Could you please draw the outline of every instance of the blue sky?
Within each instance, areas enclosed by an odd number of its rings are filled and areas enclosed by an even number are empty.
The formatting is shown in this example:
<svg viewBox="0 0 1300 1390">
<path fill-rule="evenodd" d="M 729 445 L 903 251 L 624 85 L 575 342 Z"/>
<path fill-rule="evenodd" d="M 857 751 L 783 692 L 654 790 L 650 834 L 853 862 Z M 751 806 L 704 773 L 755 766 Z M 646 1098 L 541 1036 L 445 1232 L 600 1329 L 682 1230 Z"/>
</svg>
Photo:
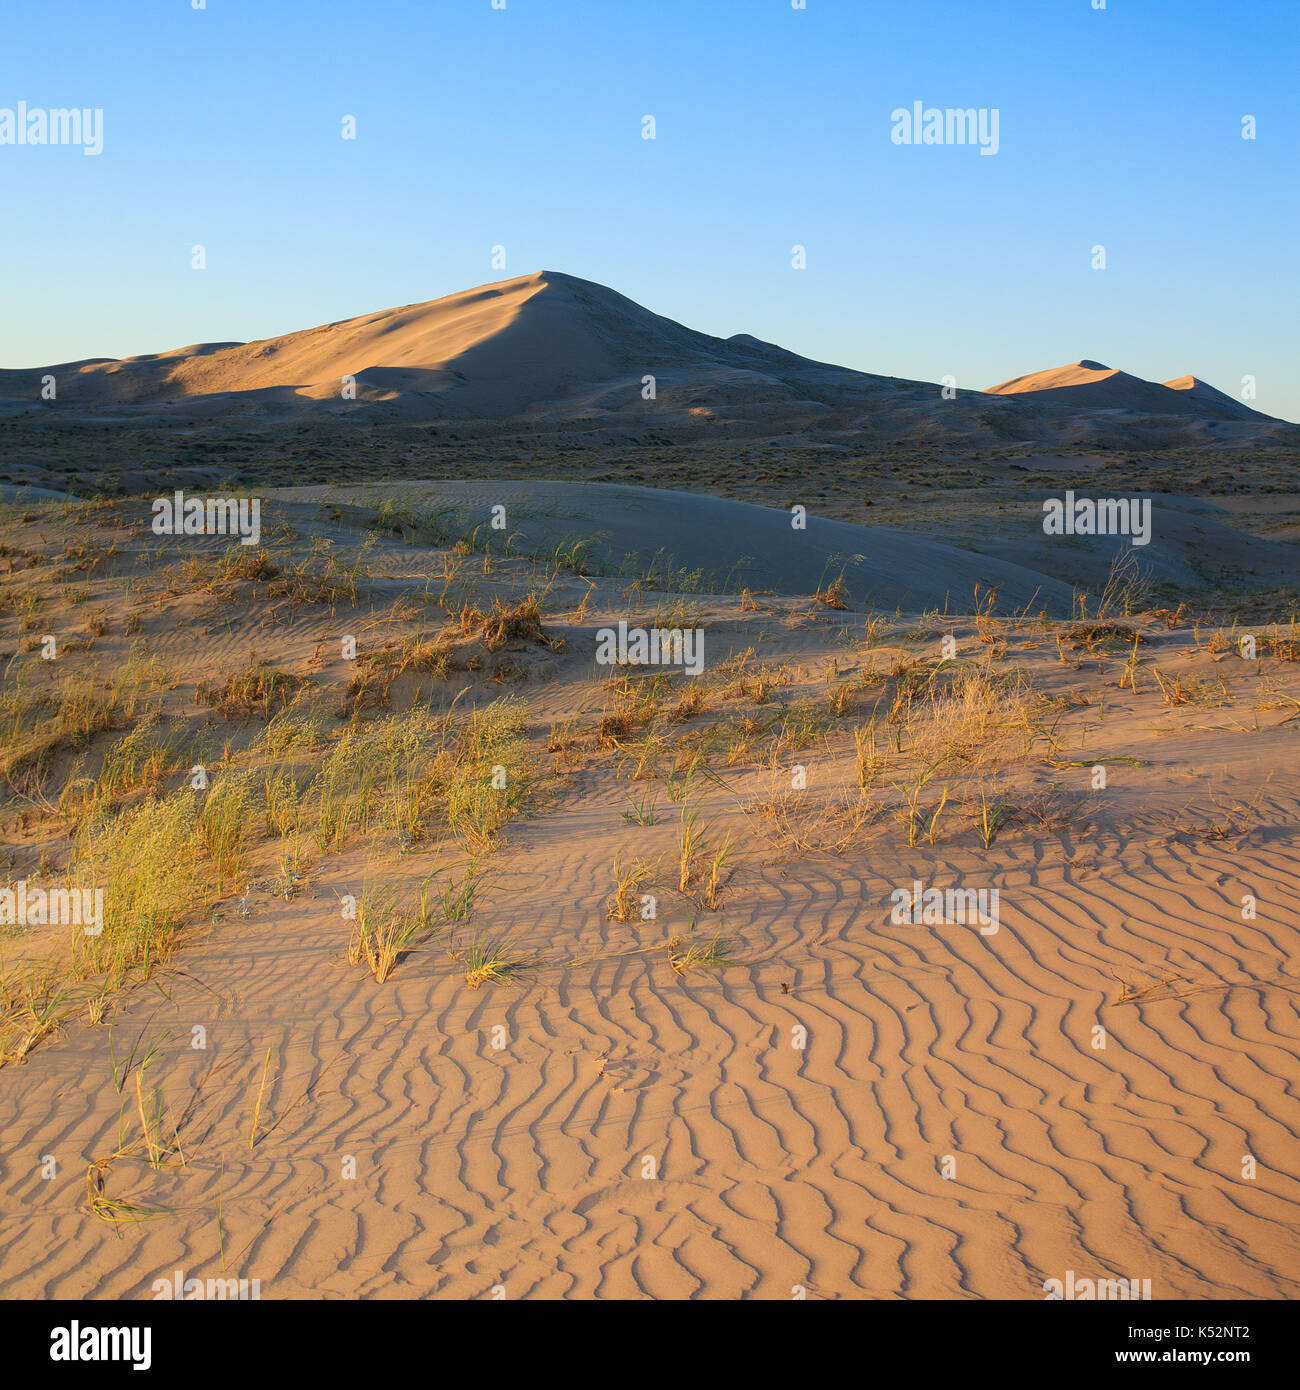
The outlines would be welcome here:
<svg viewBox="0 0 1300 1390">
<path fill-rule="evenodd" d="M 595 279 L 670 317 L 719 336 L 746 331 L 810 356 L 880 373 L 979 387 L 1087 356 L 1159 381 L 1191 372 L 1234 394 L 1254 375 L 1258 408 L 1300 421 L 1300 158 L 1300 6 L 1295 1 L 1147 0 L 964 0 L 781 0 L 551 0 L 378 0 L 362 5 L 314 0 L 211 0 L 198 12 L 185 0 L 11 5 L 0 63 L 0 106 L 103 108 L 104 152 L 0 145 L 0 366 L 24 366 L 162 350 L 194 342 L 265 337 L 545 268 Z M 900 146 L 890 141 L 892 110 L 923 104 L 998 109 L 1000 150 L 990 158 L 971 146 Z M 192 245 L 206 247 L 207 270 L 190 269 Z M 791 269 L 793 245 L 807 247 L 807 269 Z M 357 140 L 341 139 L 342 116 L 356 117 Z M 1256 117 L 1257 139 L 1241 139 L 1242 116 Z M 1106 246 L 1107 269 L 1090 268 L 1095 244 Z M 655 116 L 657 139 L 641 139 L 643 115 Z M 491 268 L 493 246 L 506 247 L 506 270 Z"/>
</svg>

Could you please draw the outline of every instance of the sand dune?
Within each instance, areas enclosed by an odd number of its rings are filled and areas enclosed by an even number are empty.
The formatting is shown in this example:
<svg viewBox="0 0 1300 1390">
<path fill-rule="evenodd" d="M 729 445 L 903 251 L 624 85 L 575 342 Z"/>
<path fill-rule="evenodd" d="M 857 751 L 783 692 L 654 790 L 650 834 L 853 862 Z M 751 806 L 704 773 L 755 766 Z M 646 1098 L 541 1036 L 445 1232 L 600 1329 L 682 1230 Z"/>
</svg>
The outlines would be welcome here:
<svg viewBox="0 0 1300 1390">
<path fill-rule="evenodd" d="M 591 540 L 590 561 L 596 572 L 634 576 L 657 570 L 662 588 L 673 588 L 688 578 L 693 590 L 738 593 L 742 588 L 788 595 L 809 595 L 842 577 L 851 603 L 917 613 L 929 610 L 958 611 L 971 605 L 975 589 L 996 590 L 1002 603 L 1019 608 L 1031 604 L 1065 616 L 1071 611 L 1073 589 L 1047 574 L 1016 563 L 1013 546 L 996 558 L 906 531 L 856 525 L 811 515 L 802 530 L 793 528 L 791 512 L 725 499 L 651 488 L 552 481 L 485 480 L 393 483 L 377 486 L 274 489 L 270 495 L 287 501 L 353 503 L 373 512 L 386 503 L 446 515 L 448 523 L 466 531 L 485 524 L 495 504 L 506 506 L 507 527 L 516 553 L 549 554 L 565 541 Z"/>
<path fill-rule="evenodd" d="M 1261 414 L 1245 406 L 1244 402 L 1225 393 L 1192 375 L 1187 375 L 1164 382 L 1166 389 L 1183 392 L 1205 410 L 1219 409 L 1232 418 L 1246 418 L 1257 417 Z"/>
<path fill-rule="evenodd" d="M 655 572 L 663 589 L 688 581 L 696 592 L 738 593 L 742 588 L 790 596 L 808 595 L 842 577 L 850 604 L 915 613 L 969 608 L 977 586 L 1006 606 L 1069 616 L 1079 593 L 1101 593 L 1116 562 L 1131 560 L 1142 580 L 1187 598 L 1222 585 L 1244 592 L 1292 585 L 1300 571 L 1300 553 L 1291 542 L 1266 540 L 1233 526 L 1212 504 L 1161 494 L 1144 494 L 1151 507 L 1149 543 L 1135 548 L 1128 535 L 1098 536 L 1079 546 L 1044 533 L 1042 504 L 1050 494 L 1037 489 L 985 517 L 973 529 L 963 507 L 926 509 L 913 530 L 887 526 L 864 526 L 809 514 L 804 530 L 792 529 L 790 511 L 678 491 L 611 484 L 485 479 L 278 488 L 269 491 L 298 525 L 308 524 L 321 506 L 346 508 L 358 525 L 367 525 L 385 504 L 442 518 L 441 524 L 468 532 L 490 517 L 493 505 L 504 505 L 512 550 L 519 554 L 550 554 L 563 544 L 583 540 L 592 572 L 632 576 Z M 1086 469 L 1074 481 L 1086 487 Z"/>
<path fill-rule="evenodd" d="M 65 394 L 72 403 L 176 403 L 192 397 L 258 394 L 282 404 L 299 398 L 341 402 L 345 378 L 352 378 L 360 401 L 403 401 L 430 416 L 503 417 L 590 391 L 599 382 L 640 402 L 644 373 L 668 372 L 706 383 L 718 374 L 789 394 L 763 374 L 768 365 L 820 369 L 818 365 L 752 338 L 715 339 L 653 314 L 603 286 L 554 272 L 541 272 L 430 301 L 366 315 L 269 340 L 245 344 L 207 344 L 161 354 L 40 369 L 72 377 Z M 16 373 L 0 373 L 0 392 L 21 387 Z M 850 379 L 859 375 L 835 368 L 823 369 Z"/>
<path fill-rule="evenodd" d="M 986 389 L 989 394 L 1029 398 L 1040 403 L 1090 409 L 1119 410 L 1145 414 L 1188 414 L 1212 419 L 1243 420 L 1270 418 L 1189 375 L 1160 385 L 1086 358 L 1079 362 L 1022 376 Z"/>
<path fill-rule="evenodd" d="M 987 393 L 962 389 L 951 399 L 936 385 L 855 371 L 802 357 L 744 332 L 715 338 L 659 316 L 603 285 L 548 270 L 443 297 L 252 343 L 209 343 L 119 360 L 96 359 L 23 371 L 0 371 L 0 397 L 6 415 L 27 411 L 42 419 L 42 379 L 56 377 L 59 413 L 157 413 L 157 420 L 239 415 L 289 421 L 324 412 L 379 412 L 384 420 L 472 421 L 487 434 L 530 428 L 670 432 L 675 437 L 831 432 L 841 444 L 850 438 L 964 441 L 1076 439 L 1101 431 L 1098 442 L 1112 442 L 1116 410 L 1127 410 L 1154 442 L 1202 438 L 1207 422 L 1233 427 L 1216 438 L 1300 439 L 1300 431 L 1252 411 L 1200 382 L 1173 390 L 1088 363 L 1007 382 Z"/>
<path fill-rule="evenodd" d="M 942 540 L 1000 558 L 1063 583 L 1099 593 L 1116 561 L 1129 556 L 1144 578 L 1162 587 L 1163 592 L 1188 597 L 1219 587 L 1236 592 L 1293 586 L 1300 575 L 1300 550 L 1292 542 L 1268 540 L 1231 524 L 1229 514 L 1209 502 L 1158 493 L 1141 494 L 1150 504 L 1151 533 L 1148 544 L 1135 548 L 1127 535 L 1097 536 L 1084 546 L 1061 546 L 1058 538 L 1043 533 L 1043 499 L 1062 496 L 1064 487 L 1052 493 L 1035 488 L 987 519 L 974 533 L 962 517 L 929 517 L 926 530 L 932 540 Z M 1082 491 L 1089 487 L 1085 470 L 1070 483 Z"/>
</svg>

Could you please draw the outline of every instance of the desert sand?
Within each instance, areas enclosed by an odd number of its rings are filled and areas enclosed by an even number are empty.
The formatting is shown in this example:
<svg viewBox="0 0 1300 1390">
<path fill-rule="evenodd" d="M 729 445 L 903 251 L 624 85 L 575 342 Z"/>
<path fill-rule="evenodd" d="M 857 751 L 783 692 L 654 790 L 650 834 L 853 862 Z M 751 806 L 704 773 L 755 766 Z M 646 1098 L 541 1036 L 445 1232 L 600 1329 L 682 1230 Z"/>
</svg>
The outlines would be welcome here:
<svg viewBox="0 0 1300 1390">
<path fill-rule="evenodd" d="M 258 1279 L 261 1297 L 1042 1299 L 1052 1277 L 1150 1279 L 1154 1298 L 1294 1297 L 1300 1285 L 1296 972 L 1298 648 L 1293 622 L 1225 619 L 1201 590 L 1187 604 L 1106 587 L 1096 554 L 1075 583 L 1034 536 L 1029 498 L 980 555 L 965 538 L 817 519 L 798 537 L 780 511 L 651 489 L 473 481 L 270 491 L 258 560 L 218 538 L 153 536 L 147 500 L 3 506 L 7 878 L 48 883 L 155 862 L 140 831 L 115 848 L 95 830 L 147 804 L 175 807 L 174 850 L 145 890 L 164 949 L 110 985 L 91 971 L 21 999 L 22 971 L 80 948 L 74 933 L 0 928 L 9 993 L 0 1038 L 0 1292 L 7 1296 L 143 1298 L 171 1277 Z M 620 622 L 704 631 L 704 676 L 596 666 L 599 630 Z M 1202 535 L 1285 569 L 1286 541 L 1255 542 L 1225 512 L 1157 507 L 1158 562 L 1175 585 Z M 501 728 L 460 771 L 500 813 L 462 819 L 450 783 L 413 813 L 426 767 L 489 710 Z M 999 890 L 998 926 L 894 921 L 894 892 L 923 885 Z M 348 896 L 415 922 L 423 886 L 435 905 L 379 980 L 341 907 Z M 474 948 L 495 944 L 505 978 L 474 979 Z M 510 517 L 511 549 L 487 521 L 498 501 Z M 507 768 L 507 798 L 493 803 L 484 777 Z M 41 661 L 46 632 L 64 654 Z"/>
</svg>

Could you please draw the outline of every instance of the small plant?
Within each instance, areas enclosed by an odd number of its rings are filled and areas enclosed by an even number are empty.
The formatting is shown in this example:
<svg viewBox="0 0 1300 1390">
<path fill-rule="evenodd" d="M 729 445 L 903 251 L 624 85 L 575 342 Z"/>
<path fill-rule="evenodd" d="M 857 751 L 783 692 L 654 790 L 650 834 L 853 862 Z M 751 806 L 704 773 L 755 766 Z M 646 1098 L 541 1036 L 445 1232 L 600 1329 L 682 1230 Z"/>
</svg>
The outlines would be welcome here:
<svg viewBox="0 0 1300 1390">
<path fill-rule="evenodd" d="M 1128 982 L 1111 970 L 1110 975 L 1121 987 L 1116 1004 L 1128 1004 L 1165 998 L 1177 998 L 1182 996 L 1176 991 L 1178 986 L 1189 982 L 1189 977 L 1179 975 L 1169 972 L 1162 974 L 1158 979 L 1139 984 Z"/>
<path fill-rule="evenodd" d="M 555 547 L 550 557 L 552 563 L 577 575 L 584 576 L 589 572 L 588 568 L 594 553 L 603 539 L 601 535 L 582 538 L 565 537 Z"/>
<path fill-rule="evenodd" d="M 975 818 L 982 842 L 986 850 L 990 848 L 1000 828 L 1006 823 L 1013 813 L 1013 807 L 1008 803 L 997 799 L 991 806 L 986 795 L 981 793 L 979 811 Z"/>
<path fill-rule="evenodd" d="M 688 686 L 679 699 L 675 707 L 667 714 L 668 723 L 683 723 L 703 711 L 706 707 L 704 687 L 697 681 Z"/>
<path fill-rule="evenodd" d="M 1151 589 L 1148 573 L 1139 562 L 1136 553 L 1129 547 L 1118 552 L 1112 562 L 1106 583 L 1098 602 L 1097 619 L 1105 619 L 1109 613 L 1119 609 L 1125 616 L 1143 609 L 1150 598 Z"/>
<path fill-rule="evenodd" d="M 616 747 L 630 738 L 635 731 L 634 725 L 628 715 L 620 711 L 604 712 L 597 729 L 597 737 L 600 744 L 608 748 Z"/>
<path fill-rule="evenodd" d="M 422 897 L 419 913 L 410 913 L 399 906 L 392 895 L 374 896 L 367 891 L 358 904 L 347 956 L 350 965 L 364 960 L 378 984 L 385 983 L 403 953 L 415 940 L 429 931 L 433 924 L 426 897 Z"/>
<path fill-rule="evenodd" d="M 942 814 L 948 803 L 949 797 L 949 786 L 945 784 L 939 801 L 931 814 L 926 830 L 927 842 L 931 845 L 937 844 L 939 837 L 939 825 Z"/>
<path fill-rule="evenodd" d="M 681 810 L 678 853 L 679 875 L 679 891 L 683 893 L 688 891 L 694 873 L 696 857 L 700 854 L 703 843 L 703 834 L 699 826 L 699 812 L 684 804 Z"/>
<path fill-rule="evenodd" d="M 110 1025 L 108 1039 L 113 1082 L 118 1095 L 122 1093 L 126 1080 L 132 1069 L 137 1064 L 143 1069 L 153 1057 L 161 1044 L 162 1038 L 154 1039 L 142 1055 L 139 1051 L 144 1035 L 142 1030 L 131 1050 L 119 1069 L 119 1064 L 115 1049 L 113 1026 Z"/>
<path fill-rule="evenodd" d="M 917 773 L 910 787 L 895 783 L 895 788 L 903 793 L 905 801 L 904 808 L 894 814 L 905 827 L 908 847 L 915 847 L 925 822 L 923 813 L 920 808 L 920 798 L 924 789 L 947 759 L 946 755 L 934 761 L 929 766 Z M 944 796 L 930 819 L 928 835 L 932 837 L 936 834 L 938 816 L 946 803 L 948 790 L 945 786 Z M 935 839 L 930 837 L 930 843 L 935 843 Z"/>
<path fill-rule="evenodd" d="M 701 746 L 689 753 L 682 751 L 676 766 L 669 775 L 666 782 L 669 798 L 673 802 L 683 801 L 689 794 L 697 777 L 714 785 L 725 788 L 725 782 L 707 766 L 707 747 Z"/>
<path fill-rule="evenodd" d="M 254 746 L 263 747 L 272 757 L 279 758 L 288 753 L 300 751 L 308 752 L 318 750 L 325 742 L 325 736 L 316 717 L 303 712 L 294 704 L 274 716 L 259 734 Z"/>
<path fill-rule="evenodd" d="M 135 1223 L 180 1215 L 184 1209 L 148 1205 L 107 1197 L 104 1192 L 104 1175 L 117 1155 L 94 1160 L 87 1168 L 87 1209 L 92 1215 L 113 1225 L 124 1222 Z"/>
<path fill-rule="evenodd" d="M 863 792 L 870 790 L 878 778 L 885 761 L 878 748 L 874 718 L 868 725 L 854 729 L 856 772 L 857 784 Z"/>
<path fill-rule="evenodd" d="M 219 682 L 204 682 L 197 687 L 195 700 L 217 708 L 225 719 L 247 721 L 256 716 L 268 722 L 273 713 L 288 705 L 303 683 L 301 678 L 261 660 Z"/>
<path fill-rule="evenodd" d="M 1097 620 L 1075 623 L 1062 636 L 1072 644 L 1075 650 L 1084 649 L 1091 651 L 1100 646 L 1104 648 L 1108 644 L 1142 643 L 1146 641 L 1132 624 Z"/>
<path fill-rule="evenodd" d="M 467 920 L 473 907 L 474 899 L 482 877 L 481 872 L 477 872 L 471 860 L 467 866 L 463 878 L 458 881 L 450 873 L 441 891 L 440 902 L 443 919 L 448 922 L 457 922 Z"/>
<path fill-rule="evenodd" d="M 237 877 L 241 867 L 243 850 L 249 831 L 255 801 L 249 774 L 231 774 L 218 779 L 204 802 L 199 819 L 199 826 L 202 842 L 216 870 L 218 891 L 225 891 L 229 882 Z"/>
<path fill-rule="evenodd" d="M 685 946 L 681 938 L 674 938 L 668 945 L 669 964 L 677 974 L 684 975 L 693 970 L 712 968 L 722 968 L 742 964 L 730 955 L 731 939 L 717 932 L 708 942 L 696 942 Z"/>
<path fill-rule="evenodd" d="M 301 801 L 301 791 L 294 776 L 286 771 L 273 774 L 268 773 L 263 776 L 262 798 L 264 809 L 264 822 L 267 835 L 282 838 L 298 832 L 302 814 Z"/>
<path fill-rule="evenodd" d="M 488 652 L 495 652 L 511 641 L 528 641 L 550 646 L 551 642 L 543 630 L 540 596 L 532 594 L 515 605 L 506 605 L 495 599 L 491 609 L 487 612 L 466 605 L 457 616 L 463 634 L 480 636 Z"/>
<path fill-rule="evenodd" d="M 180 737 L 175 730 L 163 730 L 161 715 L 156 711 L 150 711 L 133 729 L 107 751 L 96 783 L 101 798 L 123 796 L 139 790 L 156 791 L 165 776 L 187 764 L 181 754 Z"/>
<path fill-rule="evenodd" d="M 0 1066 L 24 1059 L 34 1046 L 78 1011 L 80 1005 L 55 968 L 34 963 L 0 976 Z"/>
<path fill-rule="evenodd" d="M 889 631 L 889 623 L 883 614 L 874 614 L 867 620 L 863 634 L 863 644 L 867 649 L 882 638 Z"/>
<path fill-rule="evenodd" d="M 636 890 L 652 878 L 653 866 L 641 859 L 626 860 L 621 850 L 615 856 L 613 869 L 616 893 L 607 901 L 607 912 L 611 920 L 622 922 L 630 921 L 636 914 Z"/>
<path fill-rule="evenodd" d="M 1000 637 L 994 612 L 996 601 L 996 591 L 987 590 L 982 600 L 980 596 L 980 585 L 976 584 L 974 594 L 974 623 L 979 640 L 988 645 L 996 643 Z"/>
<path fill-rule="evenodd" d="M 338 792 L 335 787 L 326 782 L 319 787 L 314 805 L 315 821 L 311 832 L 319 850 L 324 853 L 334 850 L 340 853 L 345 845 L 349 826 L 352 818 L 351 809 L 345 797 Z"/>
<path fill-rule="evenodd" d="M 647 791 L 639 798 L 634 795 L 629 795 L 629 803 L 632 809 L 621 813 L 622 819 L 628 823 L 644 826 L 653 826 L 657 819 L 655 795 L 653 791 Z"/>
<path fill-rule="evenodd" d="M 162 1167 L 168 1154 L 175 1150 L 184 1165 L 184 1157 L 180 1153 L 178 1136 L 174 1124 L 170 1140 L 165 1138 L 164 1121 L 165 1102 L 161 1092 L 155 1089 L 146 1105 L 144 1090 L 144 1077 L 148 1065 L 145 1061 L 136 1072 L 137 1111 L 141 1124 L 148 1164 L 155 1169 Z"/>
<path fill-rule="evenodd" d="M 269 1073 L 272 1055 L 272 1048 L 268 1046 L 257 1097 L 254 1107 L 248 1145 L 250 1151 L 255 1147 L 263 1098 Z"/>
<path fill-rule="evenodd" d="M 704 897 L 705 905 L 711 910 L 717 910 L 719 889 L 734 870 L 732 866 L 732 850 L 733 836 L 729 831 L 720 845 L 714 850 L 709 863 L 709 868 Z"/>
<path fill-rule="evenodd" d="M 828 698 L 833 713 L 838 717 L 844 717 L 850 712 L 854 696 L 859 688 L 851 681 L 845 681 L 828 687 Z"/>
<path fill-rule="evenodd" d="M 507 938 L 491 939 L 480 936 L 466 948 L 462 957 L 467 985 L 473 990 L 488 982 L 503 984 L 519 983 L 537 962 L 514 953 L 511 941 Z"/>
<path fill-rule="evenodd" d="M 834 610 L 846 610 L 850 607 L 847 601 L 847 588 L 842 573 L 829 584 L 818 588 L 813 596 L 815 600 L 827 608 Z"/>
</svg>

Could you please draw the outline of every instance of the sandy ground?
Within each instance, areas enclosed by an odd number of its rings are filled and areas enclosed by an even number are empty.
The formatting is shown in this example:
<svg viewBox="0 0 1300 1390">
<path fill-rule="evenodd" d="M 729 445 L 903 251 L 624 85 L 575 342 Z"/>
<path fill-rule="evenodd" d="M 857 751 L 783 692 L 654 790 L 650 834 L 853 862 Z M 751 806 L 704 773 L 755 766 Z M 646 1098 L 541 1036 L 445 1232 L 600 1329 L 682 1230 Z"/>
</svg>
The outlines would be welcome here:
<svg viewBox="0 0 1300 1390">
<path fill-rule="evenodd" d="M 1134 615 L 1144 662 L 1137 691 L 1124 685 L 1125 647 L 1071 642 L 1066 623 L 1002 623 L 987 642 L 969 615 L 946 622 L 825 609 L 800 588 L 755 599 L 693 592 L 677 615 L 707 632 L 709 669 L 749 647 L 778 672 L 766 701 L 710 686 L 704 707 L 666 730 L 673 738 L 811 703 L 827 717 L 806 745 L 724 761 L 685 793 L 715 838 L 733 830 L 741 853 L 712 911 L 674 878 L 679 815 L 667 764 L 635 781 L 625 753 L 586 736 L 609 700 L 592 660 L 597 628 L 630 615 L 648 623 L 674 596 L 512 559 L 494 567 L 464 555 L 452 594 L 511 600 L 546 581 L 547 629 L 564 647 L 513 651 L 514 676 L 460 673 L 425 694 L 437 701 L 523 697 L 545 794 L 501 835 L 471 919 L 416 944 L 382 985 L 348 960 L 338 897 L 375 882 L 412 885 L 450 850 L 380 834 L 310 858 L 290 897 L 276 891 L 276 844 L 258 839 L 241 889 L 202 915 L 169 965 L 118 998 L 97 1026 L 77 1019 L 0 1072 L 0 1294 L 145 1298 L 161 1276 L 258 1278 L 262 1297 L 690 1298 L 1040 1298 L 1049 1277 L 1150 1278 L 1155 1298 L 1294 1297 L 1300 1289 L 1297 938 L 1296 663 L 1271 656 L 1248 662 L 1189 622 Z M 311 677 L 335 700 L 351 671 L 320 648 L 357 629 L 365 646 L 431 623 L 446 551 L 385 537 L 371 547 L 361 596 L 334 612 L 162 584 L 187 542 L 142 565 L 139 533 L 122 531 L 120 555 L 74 574 L 42 611 L 42 625 L 71 635 L 102 611 L 110 625 L 73 668 L 111 670 L 138 641 L 176 672 L 172 706 L 193 716 L 195 685 L 258 654 Z M 855 788 L 853 746 L 891 665 L 933 658 L 950 631 L 960 660 L 1023 674 L 1054 711 L 1054 762 L 1014 740 L 986 767 L 979 751 L 945 775 L 954 799 L 936 843 L 905 844 L 889 769 L 873 792 L 882 814 L 840 844 L 834 801 Z M 891 892 L 912 882 L 1000 889 L 999 930 L 891 922 Z M 54 578 L 70 527 L 15 508 L 6 511 L 7 589 Z M 454 954 L 478 928 L 507 934 L 537 963 L 521 984 L 469 989 Z M 133 1066 L 156 1043 L 146 1071 L 177 1127 L 178 1152 L 154 1168 L 138 1149 Z M 611 867 L 618 852 L 658 861 L 656 920 L 610 920 Z M 11 880 L 63 845 L 59 816 L 17 801 L 7 806 Z M 988 776 L 1023 810 L 985 849 L 964 804 Z M 666 943 L 721 933 L 736 964 L 678 974 Z M 109 1221 L 87 1210 L 87 1165 L 117 1150 L 104 1190 L 150 1219 Z M 361 532 L 298 501 L 296 547 L 318 535 L 355 548 Z M 756 548 L 705 507 L 673 539 Z M 5 612 L 3 650 L 27 661 L 16 613 Z M 1192 693 L 1167 704 L 1153 669 Z M 636 825 L 628 813 L 647 794 L 657 821 Z M 224 727 L 234 767 L 248 732 Z M 864 678 L 832 718 L 833 692 Z M 787 796 L 796 763 L 808 786 Z"/>
</svg>

